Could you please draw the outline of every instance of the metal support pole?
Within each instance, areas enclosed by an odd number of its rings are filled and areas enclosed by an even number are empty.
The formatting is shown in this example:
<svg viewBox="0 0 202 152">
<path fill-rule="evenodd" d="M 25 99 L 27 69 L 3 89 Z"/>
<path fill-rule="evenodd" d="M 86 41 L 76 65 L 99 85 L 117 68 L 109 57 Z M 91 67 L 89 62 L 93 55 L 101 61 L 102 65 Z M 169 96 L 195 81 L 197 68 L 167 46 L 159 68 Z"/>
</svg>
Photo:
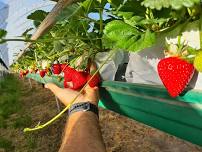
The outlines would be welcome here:
<svg viewBox="0 0 202 152">
<path fill-rule="evenodd" d="M 61 110 L 60 103 L 57 97 L 55 96 L 56 103 L 58 111 L 59 113 Z"/>
<path fill-rule="evenodd" d="M 32 85 L 31 81 L 32 80 L 28 79 L 31 90 L 33 88 Z"/>
</svg>

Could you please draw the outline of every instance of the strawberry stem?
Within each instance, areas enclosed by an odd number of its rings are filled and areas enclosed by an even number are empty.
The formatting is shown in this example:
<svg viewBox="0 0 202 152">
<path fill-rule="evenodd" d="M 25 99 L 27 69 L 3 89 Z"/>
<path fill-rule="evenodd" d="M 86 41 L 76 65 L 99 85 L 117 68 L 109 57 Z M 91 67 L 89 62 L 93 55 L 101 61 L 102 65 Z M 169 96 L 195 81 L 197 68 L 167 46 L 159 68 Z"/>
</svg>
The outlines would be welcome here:
<svg viewBox="0 0 202 152">
<path fill-rule="evenodd" d="M 36 126 L 37 127 L 31 128 L 26 128 L 22 131 L 27 132 L 28 132 L 37 130 L 42 129 L 45 127 L 46 127 L 51 124 L 51 123 L 55 121 L 62 116 L 62 114 L 66 112 L 71 106 L 74 102 L 80 95 L 84 90 L 85 88 L 94 77 L 106 63 L 114 54 L 115 52 L 115 50 L 112 50 L 106 60 L 102 62 L 101 66 L 100 66 L 92 76 L 83 87 L 79 92 L 75 98 L 71 101 L 70 102 L 62 111 L 50 120 L 44 124 Z"/>
</svg>

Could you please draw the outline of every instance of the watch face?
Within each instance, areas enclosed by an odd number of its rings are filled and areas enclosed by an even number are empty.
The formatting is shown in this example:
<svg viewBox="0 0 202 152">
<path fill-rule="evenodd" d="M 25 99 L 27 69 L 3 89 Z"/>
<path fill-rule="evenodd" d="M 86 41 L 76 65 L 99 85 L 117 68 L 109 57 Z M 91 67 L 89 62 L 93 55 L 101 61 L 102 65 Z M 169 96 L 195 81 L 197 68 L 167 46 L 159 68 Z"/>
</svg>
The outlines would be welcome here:
<svg viewBox="0 0 202 152">
<path fill-rule="evenodd" d="M 87 103 L 83 105 L 83 107 L 86 111 L 90 109 L 90 105 L 91 104 Z"/>
</svg>

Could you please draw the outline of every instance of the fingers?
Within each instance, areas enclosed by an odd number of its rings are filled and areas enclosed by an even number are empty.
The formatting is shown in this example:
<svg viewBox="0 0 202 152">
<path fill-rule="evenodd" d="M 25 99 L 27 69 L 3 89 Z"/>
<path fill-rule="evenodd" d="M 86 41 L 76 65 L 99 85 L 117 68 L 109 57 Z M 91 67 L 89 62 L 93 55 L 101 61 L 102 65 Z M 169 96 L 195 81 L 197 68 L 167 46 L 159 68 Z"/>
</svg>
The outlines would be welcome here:
<svg viewBox="0 0 202 152">
<path fill-rule="evenodd" d="M 85 101 L 87 101 L 91 102 L 96 105 L 98 104 L 99 98 L 99 88 L 97 87 L 93 87 L 93 88 L 88 85 L 87 87 L 86 85 L 84 97 Z"/>
<path fill-rule="evenodd" d="M 68 89 L 64 89 L 60 88 L 56 85 L 52 83 L 49 83 L 45 85 L 45 88 L 50 89 L 58 98 L 64 105 L 68 105 L 70 101 L 71 102 L 78 94 L 78 92 L 67 88 Z M 78 96 L 78 97 L 75 102 L 79 102 L 84 100 L 82 95 Z"/>
<path fill-rule="evenodd" d="M 92 73 L 92 74 L 97 70 L 97 66 L 95 62 L 91 62 L 90 67 L 90 73 Z"/>
<path fill-rule="evenodd" d="M 59 98 L 59 94 L 62 90 L 63 89 L 58 87 L 58 86 L 53 83 L 47 83 L 46 85 L 45 83 L 45 88 L 49 89 L 50 90 Z"/>
</svg>

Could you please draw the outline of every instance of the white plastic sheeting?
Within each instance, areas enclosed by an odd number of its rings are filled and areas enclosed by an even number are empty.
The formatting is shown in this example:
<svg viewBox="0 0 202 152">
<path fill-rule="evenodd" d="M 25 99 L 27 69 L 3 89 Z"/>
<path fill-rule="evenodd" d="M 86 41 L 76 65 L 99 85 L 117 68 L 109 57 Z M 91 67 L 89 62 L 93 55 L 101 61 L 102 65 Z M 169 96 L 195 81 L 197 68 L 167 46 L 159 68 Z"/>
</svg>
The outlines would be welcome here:
<svg viewBox="0 0 202 152">
<path fill-rule="evenodd" d="M 109 80 L 113 81 L 115 78 L 116 73 L 118 68 L 120 64 L 124 62 L 124 52 L 119 50 L 116 51 L 116 52 L 100 70 L 100 74 L 103 80 Z M 109 52 L 99 52 L 101 53 L 97 53 L 95 57 L 95 61 L 97 65 L 97 67 L 100 67 L 104 61 L 108 58 L 109 54 Z"/>
<path fill-rule="evenodd" d="M 130 53 L 129 58 L 129 62 L 126 70 L 125 77 L 127 81 L 128 82 L 146 84 L 158 85 L 162 85 L 162 83 L 158 75 L 157 69 L 157 65 L 160 59 L 164 58 L 164 51 L 163 53 L 164 48 L 163 39 L 162 44 L 160 41 L 156 46 L 149 48 L 137 53 Z M 198 21 L 194 23 L 188 24 L 184 30 L 183 31 L 181 41 L 186 43 L 190 46 L 199 50 L 200 46 L 199 26 Z M 196 89 L 202 89 L 202 73 L 195 73 L 195 74 L 189 86 Z M 178 28 L 180 29 L 177 29 L 166 38 L 167 43 L 170 44 L 170 43 L 177 44 L 177 35 L 178 31 L 182 29 L 182 27 Z"/>
<path fill-rule="evenodd" d="M 16 38 L 16 37 L 21 35 L 25 30 L 31 27 L 33 27 L 33 25 L 32 21 L 31 21 L 26 18 L 28 15 L 36 10 L 41 9 L 41 10 L 50 11 L 53 7 L 55 4 L 55 2 L 47 0 L 0 0 L 0 28 L 6 29 L 8 32 L 7 38 Z M 8 42 L 7 44 L 1 45 L 0 46 L 0 55 L 6 64 L 8 65 L 12 64 L 14 55 L 14 53 L 18 53 L 20 50 L 24 48 L 24 43 L 22 42 Z"/>
</svg>

